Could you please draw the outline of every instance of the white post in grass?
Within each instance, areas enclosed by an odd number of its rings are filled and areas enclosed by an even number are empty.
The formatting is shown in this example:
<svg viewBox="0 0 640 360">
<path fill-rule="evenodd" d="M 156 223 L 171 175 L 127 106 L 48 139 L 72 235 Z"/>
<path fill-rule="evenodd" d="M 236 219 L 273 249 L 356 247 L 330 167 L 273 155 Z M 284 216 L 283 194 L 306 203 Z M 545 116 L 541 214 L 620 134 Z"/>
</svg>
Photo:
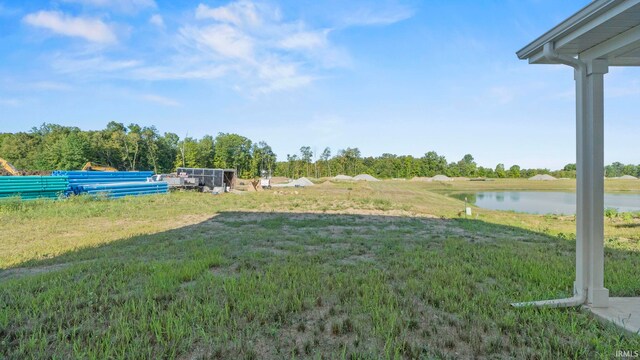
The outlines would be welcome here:
<svg viewBox="0 0 640 360">
<path fill-rule="evenodd" d="M 588 288 L 589 270 L 588 265 L 589 261 L 588 216 L 589 205 L 590 200 L 588 162 L 585 161 L 585 146 L 588 142 L 585 129 L 586 109 L 586 67 L 575 68 L 574 75 L 576 86 L 576 199 L 576 278 L 574 284 L 574 295 L 586 299 Z"/>
<path fill-rule="evenodd" d="M 604 110 L 604 78 L 609 66 L 640 66 L 640 16 L 640 0 L 593 0 L 583 8 L 517 52 L 519 58 L 533 64 L 563 64 L 575 68 L 576 94 L 576 161 L 577 165 L 576 244 L 576 276 L 574 284 L 574 296 L 570 298 L 519 303 L 513 306 L 572 306 L 587 305 L 593 308 L 609 308 L 609 292 L 604 286 Z"/>
<path fill-rule="evenodd" d="M 604 117 L 604 76 L 608 71 L 608 64 L 606 60 L 595 59 L 588 62 L 586 72 L 586 92 L 583 97 L 584 112 L 582 118 L 582 127 L 581 136 L 578 140 L 578 152 L 582 152 L 579 165 L 579 175 L 583 176 L 582 186 L 578 191 L 578 197 L 582 198 L 582 219 L 578 225 L 582 229 L 583 245 L 588 249 L 582 249 L 582 256 L 588 251 L 589 259 L 581 257 L 582 261 L 587 261 L 588 290 L 587 301 L 592 307 L 608 307 L 609 291 L 604 286 L 604 131 L 603 127 Z"/>
<path fill-rule="evenodd" d="M 608 71 L 608 65 L 606 60 L 595 59 L 588 62 L 586 68 L 575 70 L 577 106 L 576 110 L 577 120 L 576 128 L 577 132 L 577 198 L 576 219 L 577 225 L 576 248 L 576 281 L 574 285 L 574 295 L 586 295 L 587 303 L 594 307 L 608 307 L 609 292 L 604 286 L 604 132 L 603 128 L 604 112 L 604 90 L 603 77 Z"/>
</svg>

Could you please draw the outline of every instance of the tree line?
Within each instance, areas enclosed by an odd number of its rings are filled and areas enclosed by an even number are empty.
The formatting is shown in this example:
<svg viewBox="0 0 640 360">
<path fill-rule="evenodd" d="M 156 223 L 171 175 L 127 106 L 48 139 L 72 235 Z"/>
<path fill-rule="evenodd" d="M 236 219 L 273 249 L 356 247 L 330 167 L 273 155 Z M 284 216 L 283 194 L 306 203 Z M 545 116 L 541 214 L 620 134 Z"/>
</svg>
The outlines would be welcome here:
<svg viewBox="0 0 640 360">
<path fill-rule="evenodd" d="M 427 152 L 421 157 L 416 157 L 409 155 L 398 155 L 386 153 L 376 157 L 362 157 L 359 148 L 349 148 L 338 151 L 333 157 L 330 148 L 325 148 L 317 157 L 310 151 L 309 147 L 302 147 L 299 154 L 287 155 L 287 161 L 277 162 L 276 173 L 280 175 L 295 178 L 302 176 L 313 177 L 329 177 L 341 174 L 352 176 L 364 173 L 383 179 L 398 178 L 410 179 L 416 177 L 432 177 L 436 175 L 445 175 L 450 177 L 517 178 L 527 178 L 539 174 L 550 174 L 557 177 L 576 177 L 575 165 L 569 164 L 561 170 L 552 171 L 548 169 L 524 169 L 517 165 L 513 165 L 507 169 L 504 164 L 499 164 L 494 168 L 478 166 L 471 154 L 466 154 L 460 161 L 448 162 L 446 158 L 434 151 Z"/>
<path fill-rule="evenodd" d="M 363 157 L 358 147 L 342 149 L 334 153 L 328 147 L 319 152 L 308 146 L 302 146 L 297 154 L 287 154 L 286 160 L 278 161 L 271 147 L 265 141 L 255 142 L 239 134 L 220 133 L 216 136 L 206 135 L 201 138 L 186 137 L 182 138 L 173 133 L 160 133 L 154 126 L 148 127 L 132 124 L 126 125 L 116 122 L 109 122 L 105 129 L 85 131 L 75 127 L 47 124 L 32 129 L 28 132 L 0 133 L 0 156 L 14 164 L 18 169 L 35 171 L 80 169 L 87 161 L 128 171 L 151 170 L 157 173 L 171 173 L 178 167 L 228 168 L 238 170 L 239 177 L 248 178 L 259 177 L 264 170 L 275 176 L 283 176 L 291 178 L 305 177 L 330 177 L 340 174 L 354 176 L 363 172 L 379 178 L 397 178 L 430 177 L 440 174 L 452 177 L 526 178 L 539 174 L 549 174 L 556 177 L 576 178 L 576 164 L 568 164 L 561 170 L 537 169 L 526 169 L 516 165 L 506 168 L 504 164 L 498 164 L 493 168 L 478 166 L 471 154 L 467 154 L 461 160 L 451 162 L 434 151 L 430 151 L 419 157 L 386 153 L 376 157 Z M 607 177 L 618 177 L 624 175 L 640 176 L 640 165 L 628 165 L 616 162 L 605 167 Z"/>
<path fill-rule="evenodd" d="M 47 124 L 32 129 L 28 132 L 8 133 L 0 133 L 0 156 L 13 164 L 18 169 L 32 171 L 63 170 L 81 169 L 86 162 L 112 167 L 124 171 L 151 170 L 157 173 L 173 173 L 177 167 L 235 168 L 241 176 L 248 177 L 259 176 L 261 169 L 275 166 L 276 156 L 270 146 L 264 142 L 253 143 L 250 139 L 236 134 L 219 133 L 216 137 L 206 135 L 199 139 L 190 137 L 180 138 L 177 134 L 171 133 L 160 134 L 156 127 L 145 127 L 135 124 L 126 125 L 116 122 L 109 122 L 104 130 L 84 131 L 76 127 Z"/>
</svg>

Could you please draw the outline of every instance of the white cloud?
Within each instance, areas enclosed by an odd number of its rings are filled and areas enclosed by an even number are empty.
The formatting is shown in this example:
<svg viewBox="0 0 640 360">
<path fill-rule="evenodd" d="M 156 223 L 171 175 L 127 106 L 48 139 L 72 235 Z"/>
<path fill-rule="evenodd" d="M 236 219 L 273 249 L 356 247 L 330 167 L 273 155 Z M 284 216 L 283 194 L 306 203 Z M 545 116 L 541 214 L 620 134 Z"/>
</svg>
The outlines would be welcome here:
<svg viewBox="0 0 640 360">
<path fill-rule="evenodd" d="M 55 56 L 52 62 L 53 67 L 60 73 L 73 74 L 87 74 L 91 76 L 102 73 L 119 72 L 136 68 L 142 65 L 142 62 L 138 60 L 113 60 L 102 56 L 84 57 L 69 57 L 66 55 Z"/>
<path fill-rule="evenodd" d="M 285 20 L 279 8 L 260 2 L 248 0 L 239 0 L 222 6 L 213 7 L 200 3 L 195 10 L 195 19 L 200 22 L 182 27 L 180 33 L 182 44 L 197 51 L 194 57 L 199 58 L 202 63 L 213 62 L 218 65 L 227 65 L 226 75 L 233 73 L 241 78 L 241 84 L 236 84 L 235 88 L 244 90 L 250 87 L 250 93 L 266 93 L 289 90 L 310 85 L 319 78 L 318 73 L 331 68 L 348 66 L 352 62 L 346 51 L 337 47 L 329 38 L 332 28 L 314 28 L 300 20 Z M 376 6 L 372 8 L 357 7 L 354 15 L 346 18 L 341 26 L 385 25 L 403 20 L 412 16 L 414 11 L 404 7 L 384 7 Z"/>
<path fill-rule="evenodd" d="M 17 92 L 24 92 L 31 93 L 34 91 L 69 91 L 74 89 L 70 84 L 63 82 L 47 80 L 37 81 L 39 80 L 33 80 L 23 77 L 19 77 L 17 78 L 7 78 L 0 82 L 0 88 L 5 88 Z"/>
<path fill-rule="evenodd" d="M 14 98 L 0 98 L 0 106 L 4 106 L 17 107 L 21 105 L 22 103 L 23 102 L 18 99 Z"/>
<path fill-rule="evenodd" d="M 223 57 L 234 58 L 238 58 L 248 60 L 252 58 L 253 54 L 253 39 L 239 29 L 226 24 L 220 24 L 197 28 L 193 27 L 185 27 L 180 30 L 181 35 L 185 38 L 194 41 L 196 46 L 202 48 L 212 50 Z"/>
<path fill-rule="evenodd" d="M 388 25 L 396 23 L 410 18 L 414 15 L 414 11 L 410 8 L 398 6 L 398 7 L 382 9 L 365 8 L 365 7 L 351 11 L 350 15 L 343 17 L 343 26 L 365 26 Z"/>
<path fill-rule="evenodd" d="M 154 81 L 165 80 L 208 80 L 217 79 L 225 75 L 229 70 L 228 66 L 208 65 L 203 64 L 181 65 L 176 65 L 178 64 L 170 66 L 161 66 L 141 67 L 132 71 L 132 76 L 135 78 Z"/>
<path fill-rule="evenodd" d="M 259 1 L 239 0 L 217 7 L 200 4 L 194 8 L 191 19 L 185 19 L 172 38 L 162 39 L 162 46 L 153 47 L 167 52 L 138 52 L 137 60 L 106 52 L 117 48 L 89 47 L 80 52 L 55 54 L 50 63 L 60 73 L 89 78 L 111 78 L 158 81 L 167 80 L 206 80 L 219 79 L 227 82 L 230 87 L 249 95 L 285 91 L 308 86 L 323 77 L 322 73 L 334 68 L 350 66 L 351 59 L 347 51 L 335 45 L 329 37 L 335 29 L 314 27 L 299 19 L 285 20 L 279 8 Z M 98 19 L 72 17 L 56 11 L 42 11 L 25 17 L 24 21 L 34 26 L 46 28 L 63 35 L 81 37 L 96 43 L 108 43 L 117 41 L 111 26 Z M 146 0 L 114 1 L 100 0 L 62 0 L 94 6 L 117 8 L 145 8 L 156 7 L 155 1 Z M 372 10 L 359 22 L 379 24 L 408 16 L 407 14 L 384 12 L 375 20 Z M 148 23 L 161 28 L 165 27 L 163 16 L 156 12 L 149 16 Z"/>
<path fill-rule="evenodd" d="M 30 87 L 37 90 L 52 91 L 68 91 L 72 89 L 73 88 L 69 85 L 65 83 L 49 81 L 40 81 L 28 85 Z"/>
<path fill-rule="evenodd" d="M 159 14 L 155 14 L 150 17 L 149 22 L 150 23 L 158 27 L 163 28 L 165 27 L 164 21 L 163 17 Z"/>
<path fill-rule="evenodd" d="M 229 24 L 232 24 L 238 26 L 250 26 L 254 27 L 258 26 L 262 23 L 262 19 L 263 14 L 258 13 L 258 7 L 250 1 L 242 0 L 229 4 L 228 5 L 215 8 L 211 8 L 203 4 L 199 4 L 196 10 L 196 19 L 210 19 Z"/>
<path fill-rule="evenodd" d="M 100 20 L 95 18 L 73 17 L 57 11 L 40 11 L 38 12 L 29 14 L 24 17 L 23 21 L 31 26 L 43 28 L 50 30 L 58 34 L 73 37 L 80 37 L 91 42 L 107 44 L 116 42 L 117 38 L 111 27 Z"/>
<path fill-rule="evenodd" d="M 328 30 L 324 30 L 320 31 L 305 31 L 291 34 L 280 41 L 279 44 L 282 48 L 289 49 L 314 49 L 326 47 L 328 44 L 327 38 Z"/>
<path fill-rule="evenodd" d="M 80 5 L 103 8 L 107 8 L 122 12 L 129 13 L 135 13 L 148 8 L 156 8 L 157 6 L 154 0 L 63 0 L 64 2 L 82 4 Z"/>
<path fill-rule="evenodd" d="M 179 32 L 182 44 L 188 49 L 195 50 L 191 57 L 199 60 L 202 64 L 213 63 L 224 68 L 224 74 L 239 76 L 240 84 L 236 83 L 235 88 L 248 93 L 266 93 L 289 90 L 309 85 L 319 77 L 313 74 L 320 69 L 335 66 L 341 62 L 345 56 L 335 49 L 328 39 L 329 29 L 313 29 L 301 21 L 284 21 L 278 8 L 247 0 L 241 0 L 219 7 L 212 7 L 202 4 L 195 9 L 195 18 L 201 22 L 182 27 Z"/>
<path fill-rule="evenodd" d="M 145 94 L 140 97 L 144 100 L 166 106 L 174 107 L 181 106 L 181 103 L 173 99 L 157 95 L 151 94 Z"/>
<path fill-rule="evenodd" d="M 277 61 L 261 64 L 258 68 L 258 75 L 264 84 L 257 87 L 256 92 L 265 94 L 273 92 L 289 90 L 308 85 L 313 82 L 314 78 L 313 76 L 301 74 L 299 70 L 295 64 L 283 64 Z"/>
</svg>

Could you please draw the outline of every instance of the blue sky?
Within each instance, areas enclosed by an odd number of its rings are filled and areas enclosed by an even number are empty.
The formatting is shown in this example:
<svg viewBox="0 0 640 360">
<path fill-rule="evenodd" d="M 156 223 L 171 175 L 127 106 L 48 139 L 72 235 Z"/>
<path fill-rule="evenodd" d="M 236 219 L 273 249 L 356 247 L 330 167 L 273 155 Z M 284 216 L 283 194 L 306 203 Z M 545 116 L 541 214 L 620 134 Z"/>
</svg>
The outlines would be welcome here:
<svg viewBox="0 0 640 360">
<path fill-rule="evenodd" d="M 565 66 L 529 65 L 516 57 L 514 52 L 587 4 L 588 0 L 439 0 L 429 1 L 407 0 L 174 1 L 152 0 L 84 0 L 0 1 L 0 132 L 25 131 L 44 122 L 78 126 L 83 129 L 101 129 L 110 121 L 156 126 L 159 130 L 197 137 L 220 132 L 235 132 L 257 141 L 267 140 L 282 160 L 305 144 L 320 152 L 326 145 L 335 150 L 356 145 L 365 156 L 392 153 L 419 156 L 432 149 L 454 161 L 471 152 L 480 165 L 492 167 L 498 164 L 558 168 L 575 160 L 573 72 Z M 640 156 L 634 150 L 640 128 L 636 105 L 640 92 L 640 70 L 614 67 L 606 77 L 605 160 L 640 164 Z"/>
</svg>

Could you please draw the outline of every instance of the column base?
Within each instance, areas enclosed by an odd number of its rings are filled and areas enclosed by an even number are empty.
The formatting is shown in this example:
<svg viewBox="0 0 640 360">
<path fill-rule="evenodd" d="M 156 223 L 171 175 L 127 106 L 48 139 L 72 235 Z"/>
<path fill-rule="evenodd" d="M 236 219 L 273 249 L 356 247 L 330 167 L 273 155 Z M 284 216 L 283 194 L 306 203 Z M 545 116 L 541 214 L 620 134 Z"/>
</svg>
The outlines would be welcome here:
<svg viewBox="0 0 640 360">
<path fill-rule="evenodd" d="M 609 305 L 609 290 L 605 288 L 591 289 L 591 287 L 588 291 L 588 303 L 590 307 L 599 308 L 607 308 Z"/>
</svg>

